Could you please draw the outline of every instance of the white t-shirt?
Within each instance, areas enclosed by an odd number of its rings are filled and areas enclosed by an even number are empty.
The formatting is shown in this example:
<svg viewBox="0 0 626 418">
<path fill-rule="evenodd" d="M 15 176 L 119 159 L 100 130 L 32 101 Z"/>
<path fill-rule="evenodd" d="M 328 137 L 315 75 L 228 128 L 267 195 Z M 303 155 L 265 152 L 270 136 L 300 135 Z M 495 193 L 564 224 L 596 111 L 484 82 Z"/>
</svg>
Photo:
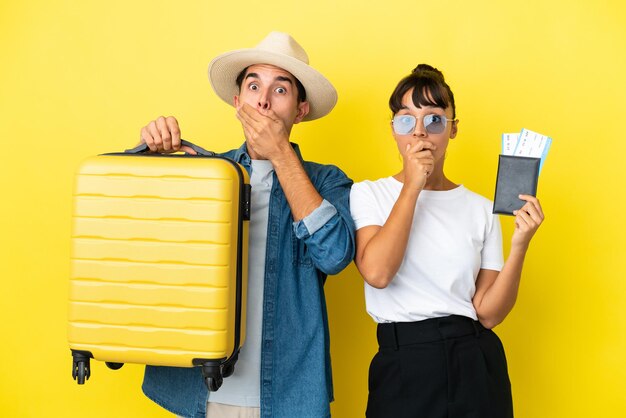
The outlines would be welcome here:
<svg viewBox="0 0 626 418">
<path fill-rule="evenodd" d="M 475 291 L 475 280 L 480 269 L 501 270 L 503 262 L 501 230 L 498 216 L 491 214 L 492 202 L 461 185 L 449 191 L 436 191 L 422 190 L 418 198 L 411 231 L 403 261 L 396 275 L 385 289 L 377 289 L 365 283 L 366 310 L 376 322 L 409 322 L 450 315 L 460 315 L 477 319 L 472 301 Z M 350 197 L 351 211 L 357 230 L 370 225 L 384 225 L 400 193 L 403 184 L 391 176 L 374 181 L 364 181 L 353 185 Z"/>
<path fill-rule="evenodd" d="M 273 166 L 269 160 L 251 160 L 251 203 L 249 229 L 249 242 L 255 245 L 249 245 L 248 254 L 248 291 L 246 321 L 246 339 L 238 357 L 233 375 L 225 379 L 219 391 L 209 393 L 209 402 L 213 402 L 244 407 L 260 407 L 260 372 L 262 329 L 264 284 L 267 232 L 270 195 L 273 183 Z"/>
</svg>

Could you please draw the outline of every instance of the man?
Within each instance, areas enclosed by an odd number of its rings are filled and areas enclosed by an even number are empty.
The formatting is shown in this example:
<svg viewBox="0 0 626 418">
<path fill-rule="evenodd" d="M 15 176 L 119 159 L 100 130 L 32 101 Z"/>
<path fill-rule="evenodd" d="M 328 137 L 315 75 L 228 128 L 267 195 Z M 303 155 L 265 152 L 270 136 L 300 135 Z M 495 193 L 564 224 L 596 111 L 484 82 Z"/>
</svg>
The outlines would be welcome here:
<svg viewBox="0 0 626 418">
<path fill-rule="evenodd" d="M 147 396 L 170 411 L 185 417 L 203 417 L 220 417 L 258 416 L 279 418 L 330 417 L 329 403 L 333 398 L 329 351 L 329 333 L 323 285 L 328 274 L 337 274 L 350 263 L 354 255 L 354 227 L 349 208 L 349 194 L 352 181 L 337 167 L 303 161 L 297 145 L 288 142 L 294 124 L 322 117 L 331 111 L 337 100 L 336 92 L 330 82 L 308 64 L 307 54 L 297 42 L 287 34 L 272 32 L 254 48 L 233 51 L 218 56 L 209 64 L 209 79 L 218 96 L 235 107 L 246 141 L 240 148 L 222 154 L 245 166 L 251 176 L 252 198 L 249 244 L 249 278 L 246 340 L 232 374 L 217 392 L 208 393 L 199 368 L 146 367 L 143 389 Z M 180 149 L 180 131 L 176 119 L 161 117 L 141 129 L 141 138 L 153 152 L 171 152 Z"/>
</svg>

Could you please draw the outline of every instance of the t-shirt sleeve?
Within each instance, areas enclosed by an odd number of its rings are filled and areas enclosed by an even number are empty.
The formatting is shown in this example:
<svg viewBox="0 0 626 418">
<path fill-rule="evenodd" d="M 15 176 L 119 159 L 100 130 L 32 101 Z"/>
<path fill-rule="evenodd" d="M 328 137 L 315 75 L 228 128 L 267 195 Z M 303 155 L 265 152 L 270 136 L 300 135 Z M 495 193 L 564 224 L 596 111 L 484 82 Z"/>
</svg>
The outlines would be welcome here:
<svg viewBox="0 0 626 418">
<path fill-rule="evenodd" d="M 503 258 L 502 241 L 502 237 L 500 221 L 498 216 L 494 214 L 488 214 L 488 221 L 486 227 L 486 236 L 481 254 L 481 269 L 485 269 L 501 271 L 504 263 Z"/>
<path fill-rule="evenodd" d="M 360 183 L 355 183 L 351 189 L 350 198 L 350 205 L 351 215 L 354 221 L 357 230 L 366 226 L 375 225 L 380 226 L 384 225 L 384 220 L 382 218 L 380 209 L 373 191 L 370 186 L 365 182 Z"/>
</svg>

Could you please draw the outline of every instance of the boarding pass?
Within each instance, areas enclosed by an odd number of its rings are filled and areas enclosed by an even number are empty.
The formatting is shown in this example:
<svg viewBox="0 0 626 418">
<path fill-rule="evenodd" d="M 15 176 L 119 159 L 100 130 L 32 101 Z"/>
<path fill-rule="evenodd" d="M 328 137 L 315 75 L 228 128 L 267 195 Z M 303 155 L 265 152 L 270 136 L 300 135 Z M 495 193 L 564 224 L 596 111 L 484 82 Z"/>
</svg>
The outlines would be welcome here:
<svg viewBox="0 0 626 418">
<path fill-rule="evenodd" d="M 552 143 L 552 138 L 523 128 L 520 133 L 508 133 L 502 134 L 502 154 L 515 156 L 541 158 L 539 170 L 540 172 Z"/>
</svg>

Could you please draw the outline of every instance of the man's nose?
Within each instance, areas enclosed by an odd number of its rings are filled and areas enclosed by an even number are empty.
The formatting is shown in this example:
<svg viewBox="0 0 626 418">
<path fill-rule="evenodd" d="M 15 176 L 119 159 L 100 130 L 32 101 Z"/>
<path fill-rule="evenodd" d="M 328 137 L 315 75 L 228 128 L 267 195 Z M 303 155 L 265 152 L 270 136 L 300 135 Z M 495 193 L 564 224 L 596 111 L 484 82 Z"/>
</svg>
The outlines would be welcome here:
<svg viewBox="0 0 626 418">
<path fill-rule="evenodd" d="M 269 110 L 271 106 L 269 98 L 267 92 L 264 92 L 259 95 L 258 100 L 257 106 L 259 110 Z"/>
</svg>

